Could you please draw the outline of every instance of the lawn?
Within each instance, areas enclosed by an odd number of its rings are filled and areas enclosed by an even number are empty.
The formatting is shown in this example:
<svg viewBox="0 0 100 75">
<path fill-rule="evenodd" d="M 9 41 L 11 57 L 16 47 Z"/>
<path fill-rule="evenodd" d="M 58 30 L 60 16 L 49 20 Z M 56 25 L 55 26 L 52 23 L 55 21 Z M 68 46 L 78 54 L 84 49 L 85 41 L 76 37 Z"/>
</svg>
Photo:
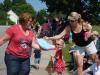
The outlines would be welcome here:
<svg viewBox="0 0 100 75">
<path fill-rule="evenodd" d="M 97 26 L 93 26 L 93 30 L 95 30 L 99 32 L 100 35 L 100 25 L 95 25 Z"/>
</svg>

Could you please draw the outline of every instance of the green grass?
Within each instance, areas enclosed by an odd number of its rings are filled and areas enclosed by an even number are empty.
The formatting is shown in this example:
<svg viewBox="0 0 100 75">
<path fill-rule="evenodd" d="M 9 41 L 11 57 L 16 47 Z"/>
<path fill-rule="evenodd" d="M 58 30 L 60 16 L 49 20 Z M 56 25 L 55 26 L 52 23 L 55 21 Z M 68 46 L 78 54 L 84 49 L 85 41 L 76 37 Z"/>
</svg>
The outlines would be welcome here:
<svg viewBox="0 0 100 75">
<path fill-rule="evenodd" d="M 69 64 L 71 57 L 70 59 L 69 49 L 71 45 L 72 47 L 73 43 L 66 43 L 66 46 L 63 50 L 63 54 L 66 66 L 67 66 L 68 73 L 71 73 L 69 72 L 70 68 Z"/>
<path fill-rule="evenodd" d="M 100 25 L 95 25 L 97 26 L 93 26 L 93 30 L 99 31 L 98 32 L 100 35 Z"/>
<path fill-rule="evenodd" d="M 65 62 L 69 62 L 70 60 L 70 55 L 68 51 L 69 51 L 69 47 L 73 45 L 73 43 L 66 43 L 66 46 L 63 50 L 63 54 Z"/>
</svg>

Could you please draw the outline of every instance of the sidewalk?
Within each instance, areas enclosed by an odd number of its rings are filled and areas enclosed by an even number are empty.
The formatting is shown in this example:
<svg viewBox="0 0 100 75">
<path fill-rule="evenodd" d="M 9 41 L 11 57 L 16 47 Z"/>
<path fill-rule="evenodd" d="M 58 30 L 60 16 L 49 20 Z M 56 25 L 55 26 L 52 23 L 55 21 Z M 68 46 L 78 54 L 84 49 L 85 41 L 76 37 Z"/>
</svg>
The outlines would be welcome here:
<svg viewBox="0 0 100 75">
<path fill-rule="evenodd" d="M 30 75 L 49 75 L 45 69 L 49 61 L 51 53 L 52 54 L 54 54 L 54 51 L 52 50 L 50 51 L 42 51 L 42 56 L 40 65 L 40 69 L 38 70 L 37 70 L 33 68 L 31 68 Z M 31 59 L 31 65 L 35 64 L 34 63 L 34 56 L 33 58 L 34 54 L 32 54 Z M 67 70 L 62 74 L 65 75 L 69 75 L 67 71 Z M 55 73 L 51 74 L 54 75 L 58 75 Z"/>
</svg>

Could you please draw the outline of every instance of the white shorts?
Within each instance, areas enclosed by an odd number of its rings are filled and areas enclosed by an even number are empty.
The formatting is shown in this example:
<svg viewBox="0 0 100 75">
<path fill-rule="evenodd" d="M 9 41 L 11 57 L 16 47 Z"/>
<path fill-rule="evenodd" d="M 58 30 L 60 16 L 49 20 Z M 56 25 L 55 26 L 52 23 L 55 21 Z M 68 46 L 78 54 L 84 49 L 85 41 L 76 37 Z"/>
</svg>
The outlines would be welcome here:
<svg viewBox="0 0 100 75">
<path fill-rule="evenodd" d="M 96 53 L 97 51 L 96 47 L 94 43 L 95 42 L 92 42 L 88 45 L 83 47 L 77 46 L 75 46 L 75 52 L 76 52 L 80 55 L 85 55 L 85 51 L 88 55 Z"/>
</svg>

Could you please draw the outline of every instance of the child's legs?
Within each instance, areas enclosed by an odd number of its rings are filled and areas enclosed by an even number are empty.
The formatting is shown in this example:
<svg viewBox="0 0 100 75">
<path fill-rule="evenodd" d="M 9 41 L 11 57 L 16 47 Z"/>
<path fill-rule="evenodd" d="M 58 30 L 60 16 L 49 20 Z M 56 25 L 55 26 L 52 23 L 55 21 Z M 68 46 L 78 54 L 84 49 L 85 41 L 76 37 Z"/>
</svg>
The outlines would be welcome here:
<svg viewBox="0 0 100 75">
<path fill-rule="evenodd" d="M 34 60 L 34 64 L 37 66 L 39 66 L 40 62 L 41 59 L 39 58 L 35 58 Z"/>
<path fill-rule="evenodd" d="M 36 57 L 34 60 L 34 64 L 37 64 L 38 63 L 38 59 Z"/>
<path fill-rule="evenodd" d="M 40 60 L 42 59 L 38 58 L 38 64 L 40 64 Z"/>
</svg>

